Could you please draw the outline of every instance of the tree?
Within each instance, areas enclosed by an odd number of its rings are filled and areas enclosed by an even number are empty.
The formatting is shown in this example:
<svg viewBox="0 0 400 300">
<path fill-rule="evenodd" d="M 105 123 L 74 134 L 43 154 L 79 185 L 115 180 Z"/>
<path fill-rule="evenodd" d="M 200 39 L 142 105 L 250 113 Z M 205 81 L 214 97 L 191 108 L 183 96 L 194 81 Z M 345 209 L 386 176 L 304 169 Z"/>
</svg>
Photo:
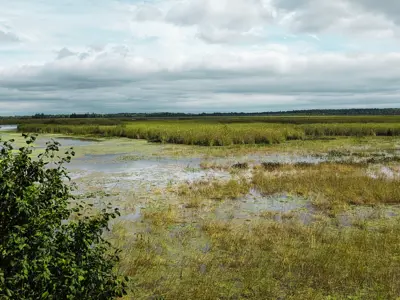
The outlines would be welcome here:
<svg viewBox="0 0 400 300">
<path fill-rule="evenodd" d="M 60 148 L 59 142 L 48 142 L 46 150 L 36 158 L 32 158 L 32 145 L 36 137 L 24 135 L 27 146 L 14 151 L 12 141 L 0 141 L 0 203 L 0 299 L 112 299 L 125 294 L 126 278 L 122 278 L 114 272 L 119 253 L 103 238 L 103 233 L 111 219 L 119 215 L 118 209 L 111 212 L 110 208 L 97 214 L 82 215 L 85 206 L 76 202 L 72 195 L 73 185 L 69 184 L 70 179 L 64 164 L 69 163 L 74 153 L 71 147 L 62 158 L 59 154 Z"/>
</svg>

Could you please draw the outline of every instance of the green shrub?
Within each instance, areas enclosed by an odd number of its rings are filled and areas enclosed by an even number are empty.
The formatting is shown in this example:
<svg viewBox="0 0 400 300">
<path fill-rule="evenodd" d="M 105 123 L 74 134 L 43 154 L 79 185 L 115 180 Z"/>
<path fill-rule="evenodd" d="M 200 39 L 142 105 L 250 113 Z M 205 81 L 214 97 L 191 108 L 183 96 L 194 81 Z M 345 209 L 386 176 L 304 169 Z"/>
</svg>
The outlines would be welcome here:
<svg viewBox="0 0 400 300">
<path fill-rule="evenodd" d="M 34 143 L 35 137 L 25 135 L 27 146 L 15 151 L 11 141 L 2 143 L 0 147 L 0 299 L 112 299 L 125 294 L 125 279 L 121 278 L 113 271 L 118 259 L 118 253 L 102 236 L 110 219 L 117 217 L 118 211 L 103 210 L 100 214 L 81 216 L 83 206 L 70 204 L 72 186 L 67 183 L 68 175 L 64 165 L 70 161 L 74 153 L 71 149 L 65 152 L 65 157 L 60 157 L 58 153 L 60 144 L 56 142 L 49 142 L 44 153 L 33 159 L 30 144 Z"/>
</svg>

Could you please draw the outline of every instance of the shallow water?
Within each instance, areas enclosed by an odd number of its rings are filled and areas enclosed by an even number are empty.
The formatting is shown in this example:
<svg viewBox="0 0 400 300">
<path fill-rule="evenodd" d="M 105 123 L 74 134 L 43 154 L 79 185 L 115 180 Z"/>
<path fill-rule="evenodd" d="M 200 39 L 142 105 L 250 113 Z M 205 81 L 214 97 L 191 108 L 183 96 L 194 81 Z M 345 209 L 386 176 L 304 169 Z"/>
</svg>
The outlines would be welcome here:
<svg viewBox="0 0 400 300">
<path fill-rule="evenodd" d="M 0 131 L 17 131 L 17 129 L 18 125 L 0 125 Z"/>
<path fill-rule="evenodd" d="M 74 147 L 89 146 L 99 142 L 96 140 L 91 140 L 75 138 L 67 137 L 54 137 L 53 139 L 60 143 L 62 147 Z M 35 148 L 38 149 L 46 148 L 46 143 L 50 141 L 52 139 L 41 137 L 39 137 L 35 142 Z"/>
<path fill-rule="evenodd" d="M 73 171 L 77 169 L 89 172 L 95 173 L 95 172 L 116 174 L 120 173 L 131 174 L 138 172 L 142 173 L 148 171 L 152 174 L 154 169 L 160 170 L 167 169 L 171 169 L 199 168 L 200 160 L 198 159 L 171 159 L 165 158 L 161 159 L 153 158 L 145 158 L 138 160 L 133 160 L 129 161 L 119 160 L 120 155 L 85 155 L 83 158 L 75 159 L 69 167 Z"/>
<path fill-rule="evenodd" d="M 325 161 L 328 159 L 325 157 L 318 157 L 310 155 L 303 155 L 283 154 L 269 154 L 267 155 L 266 155 L 248 156 L 257 163 L 261 163 L 265 162 L 276 163 L 289 164 L 302 163 L 317 164 Z"/>
<path fill-rule="evenodd" d="M 89 155 L 82 158 L 74 160 L 68 167 L 72 174 L 73 179 L 92 176 L 98 178 L 108 178 L 107 183 L 104 183 L 104 187 L 108 189 L 117 187 L 123 189 L 137 188 L 139 186 L 148 188 L 153 187 L 163 188 L 170 184 L 182 182 L 193 182 L 199 180 L 218 178 L 229 178 L 229 172 L 209 170 L 202 170 L 200 167 L 200 159 L 196 158 L 145 158 L 140 160 L 128 161 L 118 160 L 119 155 Z"/>
<path fill-rule="evenodd" d="M 302 210 L 309 215 L 311 208 L 307 199 L 281 194 L 283 195 L 278 195 L 265 197 L 256 190 L 251 190 L 249 194 L 242 198 L 235 200 L 231 200 L 225 201 L 220 204 L 215 212 L 217 218 L 222 219 L 232 218 L 239 219 L 244 219 L 258 217 L 259 214 L 263 212 L 282 213 L 287 213 L 296 211 L 299 215 Z M 280 215 L 276 213 L 275 219 L 281 219 Z"/>
<path fill-rule="evenodd" d="M 135 212 L 129 214 L 123 215 L 119 218 L 119 220 L 124 221 L 135 221 L 139 220 L 142 216 L 142 215 L 141 211 L 143 207 L 141 206 L 136 206 L 135 208 Z"/>
<path fill-rule="evenodd" d="M 329 156 L 296 155 L 283 153 L 260 155 L 254 155 L 220 158 L 209 158 L 205 160 L 197 157 L 167 157 L 157 151 L 159 145 L 153 145 L 151 149 L 136 147 L 133 143 L 131 148 L 124 147 L 116 154 L 92 155 L 86 155 L 73 159 L 72 163 L 67 166 L 71 174 L 72 179 L 80 185 L 79 190 L 84 193 L 90 190 L 96 190 L 115 193 L 119 196 L 106 198 L 115 205 L 128 206 L 122 219 L 128 221 L 138 221 L 141 217 L 141 211 L 156 193 L 160 195 L 167 195 L 170 187 L 174 190 L 174 185 L 199 181 L 228 180 L 235 176 L 227 171 L 234 163 L 247 162 L 250 167 L 265 162 L 288 164 L 304 163 L 317 164 L 329 160 Z M 280 222 L 294 218 L 304 223 L 312 222 L 316 212 L 311 205 L 309 200 L 284 194 L 266 197 L 254 190 L 241 199 L 224 201 L 216 204 L 217 206 L 213 212 L 214 217 L 218 219 L 240 219 L 245 221 L 256 218 L 269 218 Z M 101 142 L 69 138 L 61 139 L 57 137 L 61 144 L 67 146 L 74 146 L 78 152 L 80 147 L 86 151 L 91 151 L 97 147 L 106 147 L 110 145 L 106 140 Z M 370 174 L 384 174 L 388 177 L 393 177 L 393 170 L 388 168 L 379 166 L 380 167 Z M 202 168 L 202 162 L 223 166 L 227 166 L 229 168 Z M 239 170 L 241 176 L 245 176 L 247 171 L 250 175 L 251 168 L 244 170 Z M 341 223 L 345 224 L 349 218 L 344 216 Z M 144 197 L 147 199 L 142 201 L 137 197 Z M 168 195 L 163 201 L 171 200 Z M 47 141 L 44 137 L 39 143 Z M 136 196 L 131 196 L 133 191 Z M 92 147 L 83 148 L 88 145 Z"/>
<path fill-rule="evenodd" d="M 248 169 L 255 166 L 258 166 L 264 163 L 294 164 L 304 163 L 307 164 L 317 164 L 328 161 L 328 158 L 320 156 L 318 157 L 310 155 L 297 155 L 285 153 L 276 153 L 278 154 L 254 155 L 240 156 L 236 157 L 218 158 L 208 158 L 202 161 L 202 166 L 205 168 L 210 168 L 214 169 L 223 168 L 228 169 L 237 165 L 244 164 L 247 166 L 242 169 Z"/>
<path fill-rule="evenodd" d="M 397 169 L 386 166 L 378 166 L 376 167 L 371 169 L 367 172 L 368 176 L 369 176 L 375 179 L 383 177 L 383 178 L 392 179 L 400 179 L 400 169 L 398 166 Z"/>
<path fill-rule="evenodd" d="M 390 218 L 395 217 L 400 215 L 400 206 L 376 207 L 364 207 L 360 206 L 360 207 L 355 206 L 350 209 L 349 210 L 338 215 L 337 218 L 340 225 L 345 226 L 352 226 L 356 222 L 364 221 L 369 220 L 369 221 L 374 220 L 379 220 L 383 218 Z"/>
</svg>

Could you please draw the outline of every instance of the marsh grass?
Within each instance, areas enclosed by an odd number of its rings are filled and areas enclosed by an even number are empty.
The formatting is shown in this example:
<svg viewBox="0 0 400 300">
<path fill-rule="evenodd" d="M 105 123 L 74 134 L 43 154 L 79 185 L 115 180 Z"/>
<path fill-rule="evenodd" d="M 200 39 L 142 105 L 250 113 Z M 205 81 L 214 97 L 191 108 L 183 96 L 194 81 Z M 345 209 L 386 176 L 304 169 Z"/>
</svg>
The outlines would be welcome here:
<svg viewBox="0 0 400 300">
<path fill-rule="evenodd" d="M 48 133 L 101 136 L 106 137 L 125 137 L 135 139 L 144 139 L 151 142 L 207 146 L 218 146 L 264 144 L 271 145 L 293 140 L 302 140 L 306 138 L 337 136 L 352 136 L 356 137 L 375 136 L 400 136 L 400 123 L 342 123 L 290 125 L 288 124 L 253 122 L 244 118 L 242 122 L 225 124 L 203 120 L 175 121 L 147 121 L 125 122 L 118 125 L 72 124 L 19 124 L 18 131 L 25 132 Z"/>
<path fill-rule="evenodd" d="M 380 205 L 359 217 L 349 218 L 351 224 L 343 225 L 340 219 L 323 214 L 316 214 L 311 223 L 301 223 L 295 211 L 281 212 L 264 211 L 260 213 L 261 218 L 240 222 L 236 220 L 220 220 L 198 213 L 202 203 L 208 200 L 235 199 L 247 193 L 252 184 L 240 178 L 235 180 L 196 183 L 179 187 L 181 199 L 196 199 L 197 205 L 189 205 L 185 208 L 197 212 L 188 219 L 172 217 L 180 215 L 181 208 L 177 205 L 163 206 L 154 206 L 143 217 L 143 224 L 147 224 L 140 234 L 133 236 L 115 234 L 116 242 L 124 249 L 120 268 L 132 278 L 132 297 L 139 299 L 357 299 L 396 299 L 400 294 L 398 282 L 400 278 L 400 243 L 400 218 L 385 218 Z M 374 190 L 379 187 L 377 194 L 382 194 L 383 186 L 396 196 L 396 187 L 386 185 L 389 181 L 379 179 L 377 185 L 371 185 L 373 181 L 365 181 L 364 168 L 339 164 L 304 165 L 280 165 L 267 173 L 263 167 L 256 171 L 254 185 L 263 188 L 276 178 L 285 179 L 272 186 L 284 186 L 272 190 L 272 194 L 287 187 L 300 187 L 307 183 L 302 193 L 317 195 L 329 200 L 327 209 L 331 209 L 332 202 L 359 205 L 387 202 L 375 197 Z M 284 172 L 294 172 L 295 185 L 287 186 Z M 365 196 L 368 201 L 346 201 L 353 194 Z M 339 196 L 329 188 L 341 187 Z M 328 174 L 338 177 L 336 183 Z M 358 180 L 349 181 L 352 176 Z M 354 187 L 356 192 L 349 193 Z M 360 190 L 366 190 L 364 195 Z"/>
<path fill-rule="evenodd" d="M 314 124 L 300 125 L 300 127 L 304 129 L 305 134 L 308 136 L 350 136 L 400 136 L 400 124 L 398 123 L 338 123 L 336 124 Z"/>
<path fill-rule="evenodd" d="M 272 174 L 261 169 L 256 171 L 253 176 L 253 184 L 260 192 L 266 195 L 271 195 L 285 192 L 313 199 L 315 205 L 321 208 L 330 209 L 342 207 L 348 204 L 359 205 L 394 204 L 400 204 L 400 184 L 399 180 L 382 177 L 374 178 L 368 176 L 365 169 L 357 166 L 341 164 L 324 163 L 326 164 L 313 165 L 307 166 L 307 168 L 285 165 L 281 171 Z"/>
<path fill-rule="evenodd" d="M 178 194 L 182 197 L 198 199 L 199 198 L 206 198 L 220 201 L 229 199 L 233 200 L 244 196 L 248 194 L 250 190 L 251 186 L 249 182 L 243 178 L 238 179 L 232 179 L 228 181 L 221 181 L 217 180 L 210 182 L 199 182 L 189 185 L 185 184 L 180 186 L 178 190 Z"/>
<path fill-rule="evenodd" d="M 144 159 L 145 157 L 142 155 L 122 155 L 117 158 L 118 161 L 139 161 Z"/>
<path fill-rule="evenodd" d="M 141 222 L 122 223 L 115 227 L 111 241 L 122 249 L 120 271 L 131 277 L 131 299 L 332 299 L 397 299 L 400 295 L 400 243 L 400 219 L 394 215 L 387 218 L 385 208 L 400 202 L 399 182 L 382 177 L 372 178 L 367 175 L 368 165 L 327 162 L 319 164 L 280 164 L 255 167 L 252 179 L 238 176 L 230 180 L 214 180 L 174 186 L 171 192 L 177 198 L 152 203 L 142 211 Z M 290 193 L 308 197 L 319 210 L 313 211 L 312 222 L 303 223 L 297 211 L 279 212 L 264 210 L 259 213 L 260 218 L 241 220 L 235 218 L 219 219 L 212 211 L 224 201 L 230 203 L 247 195 L 253 187 L 267 195 Z"/>
<path fill-rule="evenodd" d="M 178 223 L 180 219 L 178 211 L 171 205 L 166 204 L 157 202 L 155 202 L 146 206 L 146 208 L 142 210 L 142 215 L 144 219 L 148 221 L 153 225 L 157 227 L 160 226 L 169 226 L 173 224 Z"/>
<path fill-rule="evenodd" d="M 293 221 L 281 223 L 268 220 L 262 220 L 245 224 L 239 224 L 232 221 L 206 220 L 202 221 L 201 226 L 184 225 L 150 231 L 133 237 L 125 235 L 117 240 L 120 246 L 125 246 L 121 263 L 121 269 L 132 278 L 132 294 L 135 299 L 154 299 L 150 297 L 164 297 L 164 299 L 329 299 L 379 299 L 395 299 L 400 293 L 400 262 L 397 258 L 400 254 L 399 240 L 400 236 L 399 219 L 384 220 L 373 226 L 366 222 L 363 226 L 339 227 L 324 221 L 306 225 Z"/>
<path fill-rule="evenodd" d="M 289 140 L 304 139 L 304 131 L 291 125 L 255 123 L 243 124 L 213 124 L 193 122 L 132 122 L 122 125 L 111 126 L 91 125 L 63 125 L 31 124 L 23 124 L 19 126 L 19 131 L 27 132 L 72 134 L 83 135 L 96 135 L 110 137 L 125 137 L 137 139 L 145 139 L 151 142 L 194 145 L 209 146 L 222 146 L 238 144 L 274 144 L 283 142 Z"/>
<path fill-rule="evenodd" d="M 203 169 L 221 170 L 229 170 L 230 166 L 226 164 L 222 164 L 214 161 L 209 161 L 205 160 L 200 163 L 200 168 Z"/>
<path fill-rule="evenodd" d="M 394 162 L 399 163 L 400 161 L 400 156 L 383 156 L 379 157 L 374 157 L 368 158 L 365 162 L 368 164 L 381 164 Z"/>
</svg>

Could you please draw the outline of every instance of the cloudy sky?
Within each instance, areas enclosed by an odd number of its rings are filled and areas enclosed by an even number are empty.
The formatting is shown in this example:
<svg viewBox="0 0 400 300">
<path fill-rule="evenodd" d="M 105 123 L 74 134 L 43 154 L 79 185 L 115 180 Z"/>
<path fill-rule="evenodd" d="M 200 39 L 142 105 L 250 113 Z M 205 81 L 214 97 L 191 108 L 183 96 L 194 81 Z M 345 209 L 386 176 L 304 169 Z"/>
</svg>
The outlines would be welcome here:
<svg viewBox="0 0 400 300">
<path fill-rule="evenodd" d="M 400 0 L 392 0 L 202 0 L 0 0 L 0 115 L 43 113 L 99 112 L 143 112 L 166 111 L 195 112 L 235 111 L 268 111 L 319 108 L 400 107 Z"/>
</svg>

